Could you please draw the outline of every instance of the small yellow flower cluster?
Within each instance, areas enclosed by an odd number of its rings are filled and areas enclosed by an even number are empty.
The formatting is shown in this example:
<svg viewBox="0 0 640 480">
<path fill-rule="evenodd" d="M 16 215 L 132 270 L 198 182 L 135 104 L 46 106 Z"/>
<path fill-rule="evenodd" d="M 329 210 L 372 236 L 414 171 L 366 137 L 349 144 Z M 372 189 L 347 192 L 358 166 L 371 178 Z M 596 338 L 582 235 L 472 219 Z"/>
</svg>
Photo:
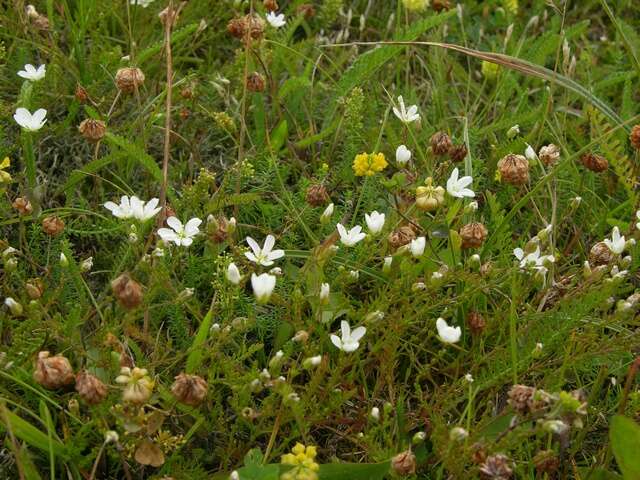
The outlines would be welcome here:
<svg viewBox="0 0 640 480">
<path fill-rule="evenodd" d="M 500 66 L 494 63 L 486 61 L 482 61 L 481 67 L 482 75 L 488 80 L 494 80 L 497 76 L 500 69 Z"/>
<path fill-rule="evenodd" d="M 386 168 L 388 164 L 383 153 L 363 153 L 356 155 L 353 165 L 353 169 L 357 177 L 358 176 L 372 176 Z"/>
<path fill-rule="evenodd" d="M 5 157 L 0 164 L 0 183 L 7 183 L 11 182 L 12 178 L 10 174 L 10 173 L 5 171 L 10 165 L 10 161 L 9 157 Z"/>
<path fill-rule="evenodd" d="M 283 455 L 281 459 L 282 464 L 295 467 L 281 475 L 281 480 L 317 480 L 318 476 L 316 472 L 319 470 L 319 466 L 315 461 L 317 451 L 315 446 L 305 446 L 298 442 L 293 448 L 291 453 Z"/>
<path fill-rule="evenodd" d="M 505 9 L 506 10 L 513 15 L 516 15 L 518 12 L 519 4 L 518 0 L 503 0 L 503 4 Z"/>
<path fill-rule="evenodd" d="M 428 5 L 428 4 L 427 0 L 403 0 L 403 4 L 408 10 L 413 11 L 420 11 L 425 10 Z"/>
</svg>

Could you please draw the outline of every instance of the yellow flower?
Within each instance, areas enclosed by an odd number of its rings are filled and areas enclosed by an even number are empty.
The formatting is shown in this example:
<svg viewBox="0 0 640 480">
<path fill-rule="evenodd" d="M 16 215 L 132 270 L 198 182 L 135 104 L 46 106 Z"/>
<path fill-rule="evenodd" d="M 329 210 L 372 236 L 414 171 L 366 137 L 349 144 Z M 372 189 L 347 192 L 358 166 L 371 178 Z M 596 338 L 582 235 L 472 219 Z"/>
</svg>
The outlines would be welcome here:
<svg viewBox="0 0 640 480">
<path fill-rule="evenodd" d="M 383 153 L 361 153 L 354 158 L 353 167 L 356 176 L 372 176 L 376 173 L 385 169 L 388 164 Z"/>
<path fill-rule="evenodd" d="M 7 183 L 11 182 L 12 178 L 10 174 L 4 170 L 10 166 L 10 161 L 9 157 L 5 157 L 0 164 L 0 183 Z"/>
<path fill-rule="evenodd" d="M 428 4 L 427 0 L 403 0 L 403 4 L 408 10 L 413 11 L 420 11 L 425 10 L 428 5 Z"/>
<path fill-rule="evenodd" d="M 518 13 L 519 4 L 518 6 L 518 0 L 503 0 L 503 3 L 505 10 L 514 15 Z"/>
<path fill-rule="evenodd" d="M 311 446 L 305 447 L 302 443 L 297 443 L 293 448 L 291 453 L 282 455 L 281 460 L 282 465 L 283 464 L 295 467 L 281 475 L 281 480 L 317 480 L 318 477 L 316 472 L 319 470 L 319 465 L 314 461 L 317 454 L 317 450 L 315 446 Z"/>
<path fill-rule="evenodd" d="M 482 61 L 481 71 L 484 77 L 488 80 L 494 80 L 497 76 L 498 72 L 500 68 L 497 64 L 485 61 Z"/>
</svg>

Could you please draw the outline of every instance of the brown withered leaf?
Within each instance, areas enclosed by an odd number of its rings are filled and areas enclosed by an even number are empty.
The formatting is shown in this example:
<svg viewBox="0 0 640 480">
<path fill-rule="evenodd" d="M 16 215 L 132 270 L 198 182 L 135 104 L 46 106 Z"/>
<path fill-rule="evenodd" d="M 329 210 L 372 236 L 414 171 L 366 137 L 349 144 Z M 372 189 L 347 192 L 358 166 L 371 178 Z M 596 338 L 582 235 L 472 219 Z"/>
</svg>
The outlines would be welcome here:
<svg viewBox="0 0 640 480">
<path fill-rule="evenodd" d="M 135 453 L 135 460 L 142 465 L 147 465 L 155 467 L 159 467 L 163 465 L 165 461 L 165 457 L 163 452 L 156 444 L 149 440 L 145 439 L 140 442 L 137 447 Z"/>
</svg>

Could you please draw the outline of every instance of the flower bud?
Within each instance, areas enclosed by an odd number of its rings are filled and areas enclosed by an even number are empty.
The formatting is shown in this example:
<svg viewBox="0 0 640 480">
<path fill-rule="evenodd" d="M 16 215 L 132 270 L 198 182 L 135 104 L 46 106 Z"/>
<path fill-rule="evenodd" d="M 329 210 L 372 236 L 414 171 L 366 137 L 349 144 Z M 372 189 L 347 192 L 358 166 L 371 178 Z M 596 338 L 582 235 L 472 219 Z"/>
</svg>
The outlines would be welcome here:
<svg viewBox="0 0 640 480">
<path fill-rule="evenodd" d="M 171 390 L 175 398 L 182 403 L 191 406 L 197 406 L 201 404 L 206 397 L 208 389 L 206 381 L 202 377 L 195 375 L 191 375 L 184 373 L 182 373 L 175 377 L 175 381 L 172 386 Z"/>
<path fill-rule="evenodd" d="M 4 302 L 5 306 L 7 306 L 7 307 L 14 316 L 21 316 L 23 313 L 23 307 L 21 304 L 11 297 L 7 297 Z"/>
<path fill-rule="evenodd" d="M 329 222 L 334 211 L 334 204 L 330 203 L 325 209 L 320 218 L 321 223 L 325 224 Z"/>
<path fill-rule="evenodd" d="M 310 357 L 306 358 L 303 362 L 303 367 L 306 369 L 310 369 L 312 368 L 320 365 L 322 361 L 322 356 L 320 355 L 316 355 L 318 356 Z"/>
<path fill-rule="evenodd" d="M 26 282 L 25 287 L 26 292 L 30 299 L 35 300 L 41 298 L 44 292 L 44 284 L 40 278 L 36 278 L 30 280 Z"/>
<path fill-rule="evenodd" d="M 469 437 L 469 432 L 465 429 L 461 427 L 455 427 L 450 430 L 449 435 L 450 440 L 455 441 L 461 441 Z"/>
<path fill-rule="evenodd" d="M 93 257 L 88 257 L 87 259 L 83 260 L 80 264 L 80 271 L 84 273 L 88 272 L 92 269 L 93 265 Z"/>
<path fill-rule="evenodd" d="M 119 437 L 118 433 L 112 430 L 110 430 L 105 432 L 104 437 L 104 442 L 107 444 L 112 443 L 116 443 L 119 441 Z"/>
<path fill-rule="evenodd" d="M 18 197 L 12 202 L 12 207 L 17 210 L 20 215 L 28 215 L 32 213 L 33 209 L 31 202 L 25 197 Z"/>
<path fill-rule="evenodd" d="M 69 266 L 69 262 L 65 254 L 61 252 L 60 255 L 59 259 L 59 263 L 62 268 L 66 268 Z"/>
<path fill-rule="evenodd" d="M 68 359 L 60 355 L 51 357 L 49 351 L 40 351 L 38 357 L 33 375 L 35 381 L 47 389 L 56 389 L 73 383 L 74 379 L 73 369 Z"/>
<path fill-rule="evenodd" d="M 132 309 L 140 305 L 143 299 L 142 287 L 125 272 L 111 282 L 112 291 L 119 302 L 124 308 Z"/>
<path fill-rule="evenodd" d="M 512 139 L 519 135 L 520 133 L 520 127 L 517 123 L 516 125 L 513 125 L 507 132 L 507 138 Z"/>
<path fill-rule="evenodd" d="M 413 437 L 412 438 L 412 443 L 413 445 L 417 445 L 424 442 L 426 440 L 427 436 L 426 432 L 422 431 L 415 433 Z"/>
<path fill-rule="evenodd" d="M 376 422 L 380 420 L 380 411 L 378 407 L 374 407 L 371 409 L 370 416 Z"/>
<path fill-rule="evenodd" d="M 75 388 L 81 398 L 87 403 L 91 405 L 95 405 L 100 403 L 107 397 L 108 391 L 106 386 L 100 379 L 84 370 L 77 374 Z"/>
</svg>

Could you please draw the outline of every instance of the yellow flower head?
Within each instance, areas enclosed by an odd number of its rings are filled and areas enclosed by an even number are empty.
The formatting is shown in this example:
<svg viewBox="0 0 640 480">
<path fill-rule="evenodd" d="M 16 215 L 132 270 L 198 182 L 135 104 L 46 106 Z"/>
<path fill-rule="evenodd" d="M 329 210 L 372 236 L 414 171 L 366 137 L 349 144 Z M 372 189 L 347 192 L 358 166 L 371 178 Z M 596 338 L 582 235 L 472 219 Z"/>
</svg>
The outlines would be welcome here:
<svg viewBox="0 0 640 480">
<path fill-rule="evenodd" d="M 7 172 L 4 170 L 10 166 L 10 161 L 9 157 L 5 157 L 0 164 L 0 183 L 7 183 L 11 182 L 12 178 L 9 172 Z"/>
<path fill-rule="evenodd" d="M 503 0 L 503 4 L 505 9 L 506 10 L 513 15 L 516 15 L 518 12 L 519 4 L 518 0 Z"/>
<path fill-rule="evenodd" d="M 317 475 L 316 473 L 319 469 L 319 465 L 314 461 L 317 454 L 317 450 L 315 446 L 305 446 L 298 442 L 293 448 L 291 453 L 283 455 L 281 459 L 282 464 L 294 466 L 294 468 L 285 473 L 281 476 L 281 480 L 317 480 Z"/>
<path fill-rule="evenodd" d="M 388 164 L 383 153 L 361 153 L 354 158 L 353 167 L 356 176 L 372 176 L 386 168 Z"/>
<path fill-rule="evenodd" d="M 428 1 L 426 0 L 402 0 L 402 2 L 405 7 L 406 8 L 411 11 L 420 11 L 425 10 L 428 5 Z"/>
<path fill-rule="evenodd" d="M 494 80 L 497 76 L 500 66 L 494 63 L 486 61 L 482 61 L 481 71 L 483 76 L 488 80 Z"/>
</svg>

